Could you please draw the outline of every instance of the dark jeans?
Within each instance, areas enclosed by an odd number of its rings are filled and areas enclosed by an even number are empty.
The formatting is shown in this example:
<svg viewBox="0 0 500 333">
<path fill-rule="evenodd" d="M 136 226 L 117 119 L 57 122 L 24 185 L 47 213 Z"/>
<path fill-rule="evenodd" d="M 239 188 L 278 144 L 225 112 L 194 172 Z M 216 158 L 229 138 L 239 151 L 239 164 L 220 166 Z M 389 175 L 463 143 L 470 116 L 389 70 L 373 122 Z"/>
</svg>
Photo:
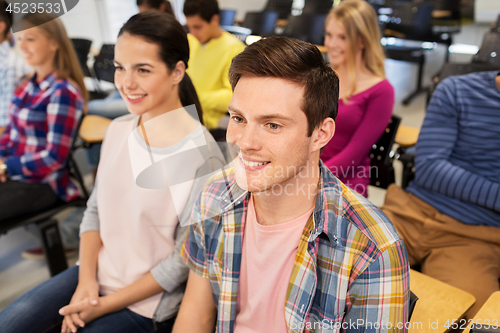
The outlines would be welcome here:
<svg viewBox="0 0 500 333">
<path fill-rule="evenodd" d="M 0 313 L 0 332 L 5 333 L 43 333 L 47 332 L 54 333 L 61 331 L 62 316 L 58 313 L 60 308 L 68 304 L 77 286 L 79 266 L 75 266 L 68 269 L 24 294 Z M 151 333 L 155 332 L 152 319 L 141 316 L 127 309 L 124 309 L 99 318 L 88 324 L 83 328 L 78 329 L 78 333 Z M 171 332 L 175 319 L 175 317 L 157 324 L 157 332 Z"/>
<path fill-rule="evenodd" d="M 28 183 L 17 181 L 8 180 L 7 182 L 3 183 L 0 182 L 0 224 L 4 220 L 19 216 L 43 211 L 47 209 L 61 201 L 50 186 L 48 184 L 36 183 Z"/>
</svg>

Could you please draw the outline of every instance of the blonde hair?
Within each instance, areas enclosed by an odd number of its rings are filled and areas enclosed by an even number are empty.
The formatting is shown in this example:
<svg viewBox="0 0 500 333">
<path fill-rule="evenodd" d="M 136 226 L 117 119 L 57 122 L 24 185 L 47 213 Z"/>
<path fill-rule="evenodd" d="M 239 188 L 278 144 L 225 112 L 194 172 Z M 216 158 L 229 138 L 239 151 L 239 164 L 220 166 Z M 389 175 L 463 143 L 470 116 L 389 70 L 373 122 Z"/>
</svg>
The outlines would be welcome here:
<svg viewBox="0 0 500 333">
<path fill-rule="evenodd" d="M 23 28 L 36 27 L 40 29 L 42 33 L 46 35 L 50 39 L 54 40 L 58 45 L 58 49 L 55 56 L 55 65 L 58 79 L 66 79 L 72 82 L 79 90 L 84 100 L 85 106 L 88 101 L 88 92 L 84 83 L 84 76 L 72 44 L 68 36 L 65 28 L 60 19 L 52 15 L 44 13 L 36 13 L 32 14 L 28 14 L 22 18 L 22 23 Z"/>
<path fill-rule="evenodd" d="M 385 78 L 384 62 L 385 56 L 380 42 L 381 38 L 377 16 L 372 6 L 363 0 L 344 0 L 337 6 L 331 10 L 326 21 L 326 25 L 333 17 L 345 28 L 348 49 L 347 64 L 348 73 L 351 84 L 350 90 L 345 97 L 346 99 L 352 96 L 356 90 L 356 61 L 354 56 L 358 50 L 358 46 L 361 41 L 363 47 L 362 52 L 362 60 L 367 69 L 373 74 L 378 77 Z"/>
</svg>

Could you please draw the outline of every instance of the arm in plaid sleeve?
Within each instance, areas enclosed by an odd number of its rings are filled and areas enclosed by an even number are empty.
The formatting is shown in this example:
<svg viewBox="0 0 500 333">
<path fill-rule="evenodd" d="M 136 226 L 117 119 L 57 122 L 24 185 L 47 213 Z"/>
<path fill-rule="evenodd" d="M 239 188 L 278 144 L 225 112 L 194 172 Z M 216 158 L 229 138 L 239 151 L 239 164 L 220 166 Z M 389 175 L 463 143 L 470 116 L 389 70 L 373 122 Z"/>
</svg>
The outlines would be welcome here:
<svg viewBox="0 0 500 333">
<path fill-rule="evenodd" d="M 66 87 L 62 86 L 51 95 L 50 102 L 47 107 L 47 123 L 48 129 L 46 137 L 47 143 L 45 149 L 34 153 L 27 153 L 19 157 L 8 157 L 5 162 L 7 165 L 9 174 L 14 175 L 24 174 L 26 176 L 44 176 L 62 168 L 66 161 L 74 134 L 78 125 L 79 120 L 83 112 L 83 101 L 81 96 Z"/>
<path fill-rule="evenodd" d="M 193 271 L 198 275 L 208 279 L 208 274 L 206 252 L 204 240 L 203 223 L 201 217 L 201 212 L 200 203 L 202 196 L 203 190 L 199 195 L 194 206 L 191 219 L 192 223 L 189 227 L 188 233 L 181 250 L 181 255 L 184 261 L 192 271 Z"/>
<path fill-rule="evenodd" d="M 404 327 L 408 319 L 408 311 L 410 283 L 409 278 L 409 265 L 406 250 L 403 244 L 402 240 L 398 240 L 380 253 L 354 281 L 349 288 L 348 295 L 349 302 L 351 306 L 344 318 L 344 322 L 350 324 L 346 332 L 387 332 L 391 331 L 406 332 L 409 331 Z"/>
</svg>

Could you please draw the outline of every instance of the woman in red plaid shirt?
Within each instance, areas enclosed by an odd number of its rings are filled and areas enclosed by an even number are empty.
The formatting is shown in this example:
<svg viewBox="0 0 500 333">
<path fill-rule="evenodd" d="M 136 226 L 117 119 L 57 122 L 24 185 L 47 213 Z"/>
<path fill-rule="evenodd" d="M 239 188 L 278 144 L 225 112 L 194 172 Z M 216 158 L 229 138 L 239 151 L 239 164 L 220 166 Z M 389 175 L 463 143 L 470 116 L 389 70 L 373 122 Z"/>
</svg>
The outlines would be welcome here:
<svg viewBox="0 0 500 333">
<path fill-rule="evenodd" d="M 83 113 L 87 95 L 80 66 L 70 40 L 61 21 L 47 14 L 29 14 L 23 18 L 17 37 L 20 48 L 27 63 L 34 68 L 34 74 L 23 79 L 16 88 L 9 111 L 9 124 L 0 138 L 0 221 L 14 217 L 43 210 L 61 201 L 71 201 L 79 196 L 78 188 L 70 180 L 65 166 L 72 141 Z"/>
</svg>

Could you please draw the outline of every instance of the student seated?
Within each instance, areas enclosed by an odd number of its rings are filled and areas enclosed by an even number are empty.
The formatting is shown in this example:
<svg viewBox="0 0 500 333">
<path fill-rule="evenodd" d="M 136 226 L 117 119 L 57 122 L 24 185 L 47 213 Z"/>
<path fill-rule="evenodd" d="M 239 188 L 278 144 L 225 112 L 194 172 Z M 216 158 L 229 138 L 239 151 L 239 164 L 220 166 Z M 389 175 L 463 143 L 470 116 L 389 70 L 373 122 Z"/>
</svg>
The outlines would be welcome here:
<svg viewBox="0 0 500 333">
<path fill-rule="evenodd" d="M 221 167 L 223 158 L 219 150 L 211 149 L 211 155 L 200 155 L 198 159 L 187 157 L 165 161 L 162 156 L 172 157 L 179 156 L 190 148 L 204 146 L 214 141 L 206 129 L 186 111 L 186 106 L 196 105 L 200 117 L 201 112 L 194 87 L 185 72 L 189 57 L 189 46 L 184 28 L 170 15 L 158 12 L 145 12 L 134 16 L 121 28 L 115 49 L 116 87 L 126 102 L 131 114 L 115 119 L 111 124 L 104 140 L 97 182 L 88 204 L 81 226 L 80 265 L 72 267 L 29 291 L 1 312 L 2 333 L 21 332 L 45 332 L 51 328 L 58 332 L 111 333 L 170 331 L 182 298 L 188 271 L 179 254 L 179 249 L 184 239 L 193 203 L 206 178 L 201 177 Z M 138 186 L 140 176 L 149 170 L 150 157 L 166 167 L 175 180 L 181 175 L 186 176 L 183 184 L 169 182 L 166 188 L 164 179 L 152 178 L 150 182 L 155 188 Z"/>
<path fill-rule="evenodd" d="M 213 332 L 215 325 L 218 332 L 275 332 L 330 331 L 355 325 L 356 331 L 370 330 L 370 325 L 384 325 L 376 332 L 389 332 L 387 322 L 402 326 L 408 320 L 409 270 L 405 247 L 391 223 L 380 210 L 339 181 L 320 160 L 320 151 L 333 137 L 338 106 L 338 79 L 333 70 L 325 63 L 319 50 L 312 44 L 281 37 L 270 37 L 256 42 L 234 58 L 230 70 L 230 83 L 235 92 L 228 108 L 231 118 L 227 132 L 227 142 L 234 144 L 240 150 L 232 168 L 212 178 L 199 195 L 194 207 L 190 229 L 181 253 L 190 270 L 186 291 L 173 332 Z"/>
<path fill-rule="evenodd" d="M 45 14 L 28 14 L 19 22 L 24 30 L 17 33 L 19 46 L 27 63 L 34 68 L 34 74 L 25 78 L 15 89 L 9 112 L 9 123 L 4 132 L 0 137 L 0 222 L 18 216 L 42 211 L 61 201 L 70 201 L 79 197 L 79 190 L 69 177 L 66 165 L 69 150 L 83 112 L 87 94 L 83 80 L 83 76 L 75 53 L 61 21 L 55 18 L 47 23 L 52 16 Z"/>
<path fill-rule="evenodd" d="M 186 23 L 189 30 L 188 38 L 191 51 L 188 73 L 192 79 L 204 111 L 204 122 L 207 129 L 212 130 L 218 127 L 220 120 L 227 112 L 227 108 L 231 99 L 232 93 L 228 78 L 228 71 L 233 57 L 243 51 L 245 45 L 234 36 L 220 28 L 220 18 L 217 0 L 185 0 L 183 12 L 186 17 Z"/>
<path fill-rule="evenodd" d="M 466 314 L 467 319 L 471 319 L 492 293 L 499 290 L 500 266 L 500 79 L 498 70 L 450 77 L 439 84 L 431 99 L 416 147 L 415 166 L 415 180 L 404 190 L 395 185 L 389 186 L 382 210 L 391 220 L 406 244 L 411 265 L 420 265 L 423 273 L 470 293 L 476 298 L 476 302 Z"/>
<path fill-rule="evenodd" d="M 368 193 L 367 189 L 370 182 L 370 159 L 369 154 L 372 147 L 382 135 L 391 118 L 394 104 L 394 90 L 390 83 L 385 79 L 384 62 L 384 54 L 380 41 L 380 35 L 377 15 L 370 4 L 362 0 L 342 1 L 337 7 L 333 8 L 327 18 L 325 28 L 326 32 L 325 41 L 330 62 L 340 79 L 340 90 L 339 113 L 336 120 L 337 130 L 334 137 L 326 146 L 321 155 L 322 160 L 332 173 L 348 186 L 366 197 Z"/>
<path fill-rule="evenodd" d="M 7 4 L 3 0 L 0 4 L 0 78 L 2 78 L 0 81 L 0 134 L 2 133 L 2 129 L 8 125 L 9 120 L 8 111 L 12 101 L 14 89 L 18 81 L 26 75 L 32 72 L 32 70 L 25 62 L 25 61 L 14 52 L 10 43 L 11 37 L 10 33 L 11 29 L 13 16 L 11 12 L 6 11 Z"/>
<path fill-rule="evenodd" d="M 113 119 L 129 113 L 125 102 L 118 91 L 114 91 L 107 98 L 93 100 L 88 103 L 88 114 L 93 115 L 98 115 L 106 118 Z M 137 4 L 139 12 L 150 11 L 160 11 L 175 16 L 169 1 L 163 0 L 137 0 Z M 95 144 L 89 149 L 87 149 L 87 156 L 89 167 L 94 174 L 96 173 L 99 162 L 101 144 Z"/>
</svg>

